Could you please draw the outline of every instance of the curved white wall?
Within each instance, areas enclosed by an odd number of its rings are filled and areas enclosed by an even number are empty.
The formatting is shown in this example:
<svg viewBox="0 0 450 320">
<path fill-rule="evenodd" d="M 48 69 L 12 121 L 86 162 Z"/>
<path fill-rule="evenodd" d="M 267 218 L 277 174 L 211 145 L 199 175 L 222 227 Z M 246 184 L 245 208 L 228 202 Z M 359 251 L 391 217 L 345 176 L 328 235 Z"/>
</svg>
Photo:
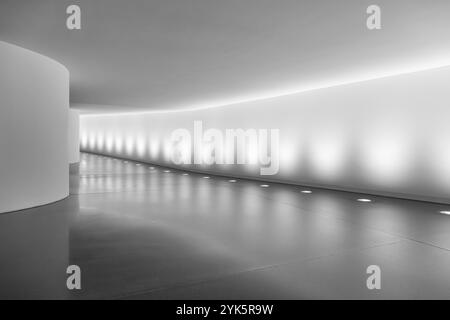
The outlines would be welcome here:
<svg viewBox="0 0 450 320">
<path fill-rule="evenodd" d="M 79 118 L 80 114 L 78 110 L 69 109 L 68 126 L 68 143 L 69 163 L 71 164 L 80 162 L 80 151 L 79 128 Z"/>
<path fill-rule="evenodd" d="M 13 211 L 45 204 L 59 200 L 67 196 L 69 187 L 68 178 L 67 132 L 69 99 L 69 74 L 66 68 L 60 64 L 48 58 L 25 49 L 2 42 L 0 42 L 0 196 L 0 212 Z"/>
<path fill-rule="evenodd" d="M 183 165 L 184 168 L 212 172 L 224 175 L 241 176 L 306 185 L 450 203 L 450 67 L 441 68 L 304 92 L 292 95 L 204 110 L 167 113 L 150 113 L 111 115 L 86 115 L 81 117 L 82 150 L 174 166 L 167 156 L 173 148 L 170 141 L 171 133 L 178 128 L 186 128 L 192 132 L 194 120 L 202 120 L 204 129 L 215 128 L 222 130 L 239 128 L 248 129 L 280 129 L 280 159 L 279 172 L 272 176 L 260 176 L 259 166 L 249 165 Z"/>
</svg>

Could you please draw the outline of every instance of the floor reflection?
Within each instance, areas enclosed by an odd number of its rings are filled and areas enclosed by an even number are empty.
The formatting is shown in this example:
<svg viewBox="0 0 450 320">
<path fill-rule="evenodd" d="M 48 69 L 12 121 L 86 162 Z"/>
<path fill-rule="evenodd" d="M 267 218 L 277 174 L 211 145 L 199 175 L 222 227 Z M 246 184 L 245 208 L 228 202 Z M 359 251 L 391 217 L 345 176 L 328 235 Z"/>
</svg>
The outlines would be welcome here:
<svg viewBox="0 0 450 320">
<path fill-rule="evenodd" d="M 449 208 L 442 205 L 271 183 L 263 189 L 260 182 L 222 177 L 192 173 L 142 163 L 90 154 L 82 154 L 80 164 L 71 167 L 71 196 L 60 203 L 31 210 L 0 216 L 1 287 L 10 287 L 2 294 L 29 297 L 52 297 L 78 299 L 99 298 L 221 298 L 271 299 L 332 298 L 450 298 L 450 216 L 438 213 Z M 82 270 L 82 290 L 76 293 L 65 290 L 65 264 L 78 264 Z M 377 263 L 382 269 L 382 291 L 371 291 L 366 288 L 366 267 Z M 356 200 L 368 197 L 373 201 L 367 204 Z M 31 272 L 27 272 L 29 265 L 34 265 Z"/>
<path fill-rule="evenodd" d="M 72 198 L 43 207 L 0 215 L 0 299 L 63 299 L 69 297 L 66 285 L 66 269 L 69 264 L 69 226 L 79 208 L 78 199 Z"/>
</svg>

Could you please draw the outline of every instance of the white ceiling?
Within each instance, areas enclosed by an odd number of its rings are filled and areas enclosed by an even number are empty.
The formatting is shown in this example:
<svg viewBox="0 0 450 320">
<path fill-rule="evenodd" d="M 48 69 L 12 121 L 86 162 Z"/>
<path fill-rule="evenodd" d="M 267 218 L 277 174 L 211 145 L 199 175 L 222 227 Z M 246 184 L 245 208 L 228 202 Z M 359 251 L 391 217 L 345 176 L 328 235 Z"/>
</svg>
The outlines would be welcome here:
<svg viewBox="0 0 450 320">
<path fill-rule="evenodd" d="M 169 110 L 221 104 L 287 88 L 300 88 L 331 79 L 348 78 L 363 73 L 376 72 L 400 64 L 413 66 L 427 60 L 450 57 L 450 0 L 444 0 L 302 0 L 74 0 L 0 0 L 0 39 L 42 53 L 64 64 L 71 72 L 71 105 L 86 112 L 105 112 L 145 110 Z M 66 6 L 77 3 L 82 8 L 82 31 L 70 31 L 65 28 Z M 366 7 L 375 3 L 382 7 L 382 30 L 370 31 L 366 28 Z"/>
</svg>

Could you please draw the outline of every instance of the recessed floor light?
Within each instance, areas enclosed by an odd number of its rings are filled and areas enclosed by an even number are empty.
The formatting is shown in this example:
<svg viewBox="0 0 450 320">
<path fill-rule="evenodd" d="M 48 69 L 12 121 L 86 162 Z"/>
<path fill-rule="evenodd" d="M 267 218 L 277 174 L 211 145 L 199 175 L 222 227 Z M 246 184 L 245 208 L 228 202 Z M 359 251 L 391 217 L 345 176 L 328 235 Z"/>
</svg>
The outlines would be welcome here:
<svg viewBox="0 0 450 320">
<path fill-rule="evenodd" d="M 236 183 L 238 181 L 234 180 L 229 180 L 230 183 Z"/>
<path fill-rule="evenodd" d="M 441 214 L 450 215 L 450 211 L 440 211 Z"/>
<path fill-rule="evenodd" d="M 268 188 L 270 186 L 266 184 L 261 184 L 263 185 L 259 185 L 264 188 Z"/>
<path fill-rule="evenodd" d="M 372 202 L 372 200 L 363 198 L 359 199 L 357 199 L 357 201 L 362 202 L 367 202 L 365 203 Z"/>
<path fill-rule="evenodd" d="M 311 194 L 313 192 L 309 190 L 302 190 L 301 193 L 307 194 Z"/>
</svg>

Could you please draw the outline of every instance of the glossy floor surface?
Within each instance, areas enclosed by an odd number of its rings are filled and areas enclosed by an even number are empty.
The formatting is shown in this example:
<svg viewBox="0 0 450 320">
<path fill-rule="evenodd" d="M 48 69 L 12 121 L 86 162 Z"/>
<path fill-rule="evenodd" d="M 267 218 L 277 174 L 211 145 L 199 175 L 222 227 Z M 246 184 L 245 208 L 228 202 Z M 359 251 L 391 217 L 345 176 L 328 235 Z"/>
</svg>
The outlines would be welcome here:
<svg viewBox="0 0 450 320">
<path fill-rule="evenodd" d="M 191 173 L 83 153 L 81 163 L 71 167 L 71 196 L 65 200 L 42 207 L 0 215 L 0 298 L 45 298 L 78 299 L 104 298 L 139 299 L 331 299 L 450 299 L 450 215 L 439 213 L 450 209 L 444 205 L 274 184 L 261 188 L 261 182 L 242 180 L 231 182 L 227 178 Z M 66 287 L 66 267 L 71 264 L 80 266 L 82 273 L 82 290 L 69 292 Z M 368 276 L 366 268 L 375 264 L 381 268 L 381 290 L 368 290 L 366 283 Z M 362 197 L 373 202 L 359 202 Z"/>
</svg>

